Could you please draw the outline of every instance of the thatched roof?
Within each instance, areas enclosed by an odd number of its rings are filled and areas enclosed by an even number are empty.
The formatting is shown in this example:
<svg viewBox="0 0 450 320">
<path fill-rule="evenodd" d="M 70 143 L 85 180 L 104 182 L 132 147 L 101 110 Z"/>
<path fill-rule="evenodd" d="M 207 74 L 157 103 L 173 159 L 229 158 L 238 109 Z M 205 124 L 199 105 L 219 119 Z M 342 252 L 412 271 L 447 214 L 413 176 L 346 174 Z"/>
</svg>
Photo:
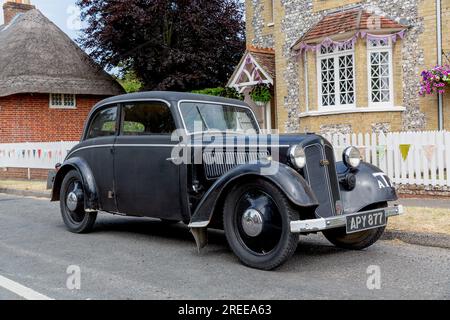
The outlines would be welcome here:
<svg viewBox="0 0 450 320">
<path fill-rule="evenodd" d="M 38 10 L 34 9 L 17 16 L 7 25 L 0 26 L 0 97 L 20 93 L 59 93 L 97 95 L 116 95 L 124 92 L 121 86 L 109 75 L 95 64 L 90 57 L 75 44 L 69 37 Z"/>
</svg>

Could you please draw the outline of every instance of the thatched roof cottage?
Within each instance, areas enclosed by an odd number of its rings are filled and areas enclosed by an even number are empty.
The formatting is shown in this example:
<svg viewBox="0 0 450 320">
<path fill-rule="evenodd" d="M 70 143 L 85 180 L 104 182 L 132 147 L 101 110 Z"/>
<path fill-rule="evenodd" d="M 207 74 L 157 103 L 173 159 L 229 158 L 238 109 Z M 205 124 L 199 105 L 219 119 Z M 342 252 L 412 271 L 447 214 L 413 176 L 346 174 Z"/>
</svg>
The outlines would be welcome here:
<svg viewBox="0 0 450 320">
<path fill-rule="evenodd" d="M 95 64 L 86 53 L 79 48 L 67 35 L 48 19 L 27 0 L 7 0 L 3 7 L 5 24 L 0 27 L 0 143 L 48 141 L 71 141 L 79 139 L 86 116 L 94 104 L 105 97 L 123 93 L 123 89 L 116 80 Z"/>
</svg>

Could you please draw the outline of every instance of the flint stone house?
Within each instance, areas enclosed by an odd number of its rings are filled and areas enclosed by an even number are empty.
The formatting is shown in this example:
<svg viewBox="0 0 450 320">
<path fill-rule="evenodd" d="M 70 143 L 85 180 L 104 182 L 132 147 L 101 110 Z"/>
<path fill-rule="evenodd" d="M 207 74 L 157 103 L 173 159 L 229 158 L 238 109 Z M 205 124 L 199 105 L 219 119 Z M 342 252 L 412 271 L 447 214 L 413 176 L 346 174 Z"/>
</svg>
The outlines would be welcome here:
<svg viewBox="0 0 450 320">
<path fill-rule="evenodd" d="M 101 69 L 62 31 L 26 0 L 6 1 L 3 7 L 4 15 L 4 25 L 0 26 L 0 143 L 63 141 L 79 141 L 86 117 L 94 104 L 106 97 L 123 93 L 122 87 L 109 75 Z"/>
<path fill-rule="evenodd" d="M 264 107 L 252 106 L 263 114 L 272 115 L 271 120 L 267 115 L 264 121 L 266 127 L 276 128 L 283 132 L 355 133 L 415 130 L 438 130 L 438 96 L 419 97 L 421 71 L 438 65 L 438 53 L 443 58 L 442 64 L 450 64 L 450 33 L 448 29 L 450 22 L 450 0 L 401 0 L 395 1 L 373 0 L 362 1 L 348 0 L 246 0 L 247 51 L 228 84 L 246 94 L 248 100 L 248 94 L 253 86 L 261 82 L 274 84 L 274 98 L 272 103 Z M 450 94 L 446 93 L 443 98 L 443 110 L 444 128 L 450 130 Z M 442 19 L 442 53 L 438 51 L 438 18 Z M 262 52 L 272 62 L 263 64 L 258 62 L 258 57 Z M 441 11 L 437 13 L 437 2 L 441 2 Z"/>
</svg>

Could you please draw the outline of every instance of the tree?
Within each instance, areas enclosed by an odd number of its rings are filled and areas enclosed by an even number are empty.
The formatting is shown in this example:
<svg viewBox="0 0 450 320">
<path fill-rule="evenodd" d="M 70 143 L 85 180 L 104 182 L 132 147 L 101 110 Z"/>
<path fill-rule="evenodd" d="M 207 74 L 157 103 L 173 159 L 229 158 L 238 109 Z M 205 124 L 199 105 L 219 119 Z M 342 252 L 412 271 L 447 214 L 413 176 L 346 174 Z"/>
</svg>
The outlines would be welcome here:
<svg viewBox="0 0 450 320">
<path fill-rule="evenodd" d="M 242 55 L 245 47 L 243 8 L 240 0 L 88 0 L 78 0 L 78 4 L 82 10 L 82 18 L 88 26 L 83 31 L 83 36 L 78 40 L 94 59 L 107 69 L 111 69 L 119 65 L 123 66 L 123 73 L 132 72 L 142 81 L 144 90 L 171 90 L 188 91 L 209 87 L 221 86 L 228 80 Z"/>
<path fill-rule="evenodd" d="M 142 87 L 142 84 L 136 76 L 136 74 L 132 71 L 128 71 L 122 76 L 118 78 L 117 79 L 119 83 L 120 83 L 127 93 L 131 93 L 140 91 Z"/>
</svg>

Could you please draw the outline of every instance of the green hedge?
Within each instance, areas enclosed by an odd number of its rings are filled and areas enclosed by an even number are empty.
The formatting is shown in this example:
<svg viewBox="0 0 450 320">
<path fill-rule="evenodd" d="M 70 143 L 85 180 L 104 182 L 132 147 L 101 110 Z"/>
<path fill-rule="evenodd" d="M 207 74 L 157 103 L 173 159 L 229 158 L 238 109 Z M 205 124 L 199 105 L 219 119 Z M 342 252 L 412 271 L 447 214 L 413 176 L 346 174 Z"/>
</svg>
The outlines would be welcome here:
<svg viewBox="0 0 450 320">
<path fill-rule="evenodd" d="M 222 87 L 218 87 L 216 88 L 207 88 L 205 89 L 192 91 L 192 93 L 208 95 L 229 98 L 233 99 L 244 100 L 244 96 L 237 91 L 236 89 L 227 87 L 226 88 Z"/>
</svg>

